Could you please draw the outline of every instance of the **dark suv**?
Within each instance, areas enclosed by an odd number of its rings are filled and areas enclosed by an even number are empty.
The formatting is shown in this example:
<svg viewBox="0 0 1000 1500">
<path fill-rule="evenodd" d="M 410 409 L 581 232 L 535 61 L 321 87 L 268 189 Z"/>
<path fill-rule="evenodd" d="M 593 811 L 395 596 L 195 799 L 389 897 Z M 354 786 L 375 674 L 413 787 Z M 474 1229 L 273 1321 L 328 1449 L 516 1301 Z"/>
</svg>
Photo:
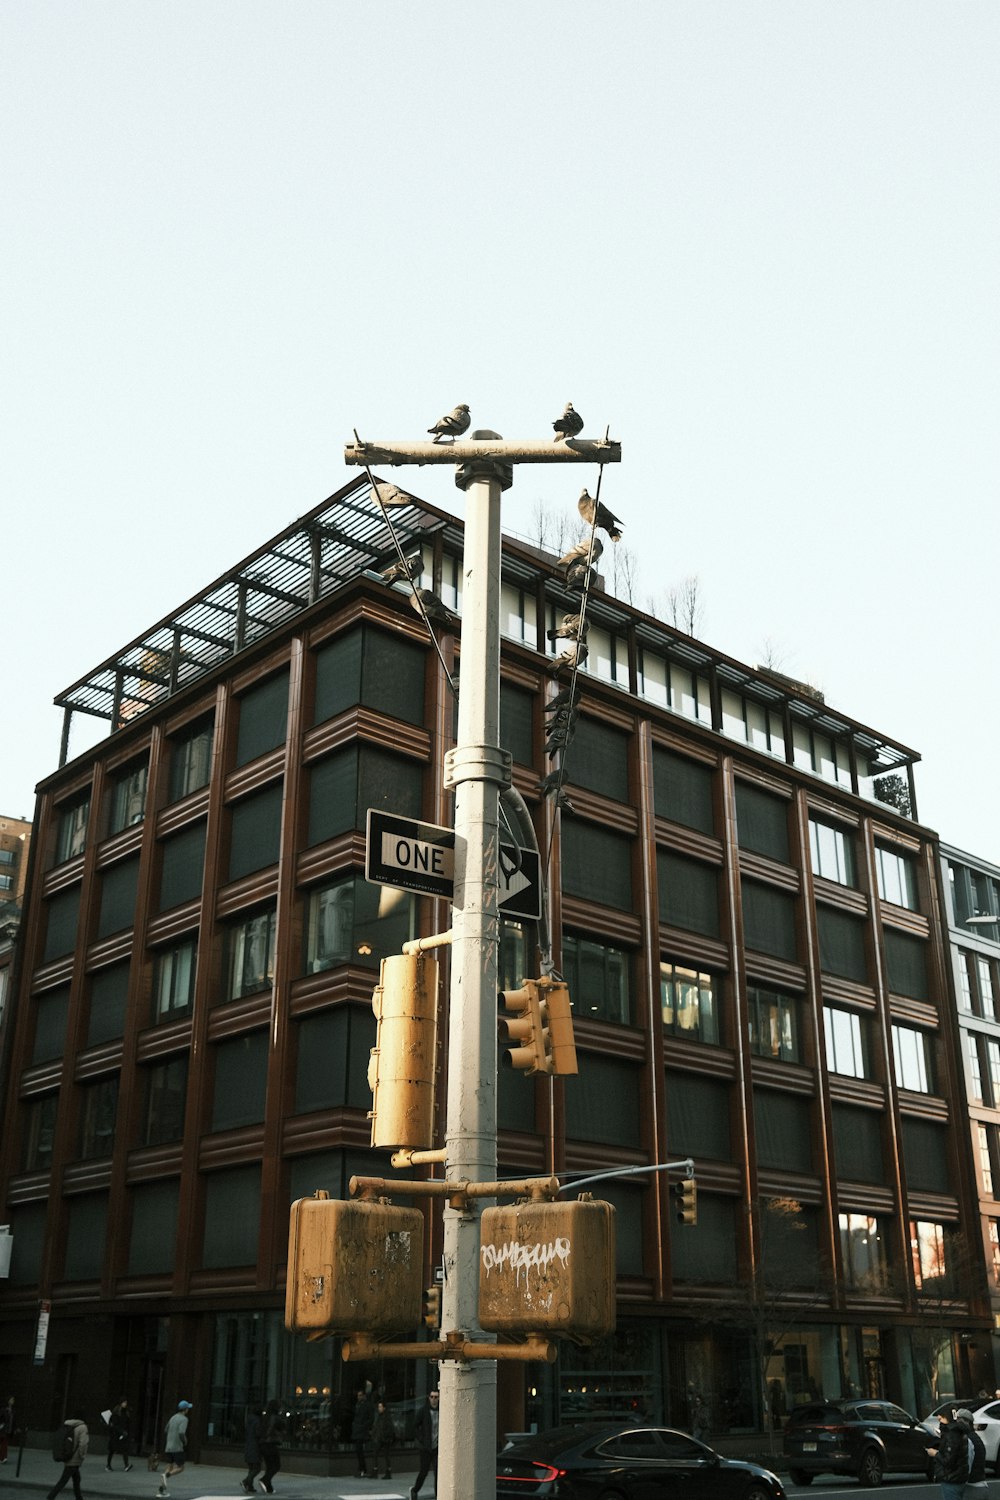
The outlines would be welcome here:
<svg viewBox="0 0 1000 1500">
<path fill-rule="evenodd" d="M 848 1400 L 836 1402 L 815 1402 L 792 1411 L 785 1428 L 783 1445 L 793 1483 L 808 1485 L 817 1473 L 853 1474 L 863 1486 L 879 1486 L 885 1473 L 917 1473 L 933 1478 L 933 1463 L 928 1448 L 936 1445 L 931 1433 L 901 1408 L 891 1402 L 874 1400 Z"/>
</svg>

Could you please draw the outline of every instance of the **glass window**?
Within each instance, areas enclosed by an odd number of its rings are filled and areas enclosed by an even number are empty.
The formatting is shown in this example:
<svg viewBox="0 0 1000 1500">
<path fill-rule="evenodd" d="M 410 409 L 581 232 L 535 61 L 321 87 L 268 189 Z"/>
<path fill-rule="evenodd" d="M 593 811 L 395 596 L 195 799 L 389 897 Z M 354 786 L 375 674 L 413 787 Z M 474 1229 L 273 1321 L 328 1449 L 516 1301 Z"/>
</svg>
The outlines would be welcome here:
<svg viewBox="0 0 1000 1500">
<path fill-rule="evenodd" d="M 994 1288 L 1000 1288 L 1000 1222 L 996 1219 L 988 1219 L 988 1261 L 991 1281 Z"/>
<path fill-rule="evenodd" d="M 178 1141 L 183 1137 L 188 1067 L 188 1057 L 182 1056 L 148 1069 L 146 1083 L 146 1095 L 141 1144 L 148 1146 Z"/>
<path fill-rule="evenodd" d="M 630 956 L 627 950 L 563 933 L 563 969 L 572 999 L 575 1014 L 581 1017 L 631 1025 L 630 971 L 631 967 Z"/>
<path fill-rule="evenodd" d="M 878 1111 L 835 1103 L 832 1107 L 835 1164 L 838 1178 L 844 1181 L 881 1184 L 884 1180 L 882 1133 L 883 1115 Z"/>
<path fill-rule="evenodd" d="M 657 865 L 660 923 L 711 936 L 719 936 L 718 879 L 719 872 L 716 866 L 702 863 L 662 848 L 657 850 Z"/>
<path fill-rule="evenodd" d="M 200 898 L 203 878 L 206 832 L 206 823 L 202 821 L 163 841 L 160 890 L 160 911 Z"/>
<path fill-rule="evenodd" d="M 720 693 L 722 721 L 722 731 L 727 737 L 746 742 L 748 735 L 744 701 L 741 696 L 724 688 Z"/>
<path fill-rule="evenodd" d="M 928 946 L 924 940 L 885 927 L 884 938 L 889 989 L 894 993 L 919 999 L 929 999 L 926 951 Z"/>
<path fill-rule="evenodd" d="M 109 1158 L 113 1153 L 118 1097 L 118 1076 L 85 1086 L 81 1091 L 81 1115 L 80 1158 L 85 1159 Z"/>
<path fill-rule="evenodd" d="M 24 1108 L 24 1131 L 22 1157 L 22 1171 L 47 1171 L 51 1166 L 59 1094 L 54 1093 L 29 1101 Z"/>
<path fill-rule="evenodd" d="M 817 917 L 821 968 L 826 972 L 865 983 L 868 977 L 864 920 L 825 906 L 817 906 Z"/>
<path fill-rule="evenodd" d="M 970 1095 L 974 1102 L 987 1103 L 984 1095 L 983 1074 L 979 1049 L 979 1039 L 975 1033 L 969 1032 L 966 1036 L 966 1043 L 969 1068 Z"/>
<path fill-rule="evenodd" d="M 745 944 L 749 948 L 795 962 L 797 955 L 796 918 L 795 897 L 787 892 L 755 881 L 743 880 L 741 884 Z"/>
<path fill-rule="evenodd" d="M 498 989 L 516 989 L 527 975 L 527 939 L 524 927 L 518 922 L 501 918 L 500 928 Z"/>
<path fill-rule="evenodd" d="M 206 1268 L 221 1268 L 256 1264 L 258 1252 L 260 1209 L 260 1167 L 253 1164 L 210 1173 L 206 1176 L 203 1264 Z"/>
<path fill-rule="evenodd" d="M 718 1044 L 719 1039 L 719 1026 L 714 979 L 712 975 L 666 962 L 660 962 L 661 1003 L 663 1024 L 665 1033 L 687 1039 Z"/>
<path fill-rule="evenodd" d="M 789 804 L 785 799 L 739 780 L 735 782 L 735 794 L 739 842 L 741 847 L 785 864 L 789 863 L 788 817 Z"/>
<path fill-rule="evenodd" d="M 109 831 L 109 836 L 141 822 L 144 817 L 148 770 L 147 763 L 141 763 L 118 775 L 112 783 L 111 809 Z"/>
<path fill-rule="evenodd" d="M 35 1003 L 35 1034 L 32 1064 L 49 1061 L 62 1056 L 65 1051 L 69 1000 L 69 985 L 40 994 Z"/>
<path fill-rule="evenodd" d="M 264 1029 L 219 1043 L 215 1048 L 215 1083 L 211 1129 L 215 1131 L 238 1128 L 262 1122 L 265 1114 L 269 1033 Z"/>
<path fill-rule="evenodd" d="M 669 698 L 667 681 L 668 667 L 666 660 L 641 646 L 638 653 L 638 692 L 640 696 L 663 707 L 667 707 Z"/>
<path fill-rule="evenodd" d="M 214 731 L 213 722 L 209 720 L 190 728 L 172 742 L 170 757 L 170 801 L 174 802 L 207 785 L 210 779 Z"/>
<path fill-rule="evenodd" d="M 313 723 L 321 723 L 359 704 L 406 722 L 422 725 L 424 716 L 425 647 L 405 637 L 392 635 L 368 624 L 351 630 L 317 650 Z"/>
<path fill-rule="evenodd" d="M 346 1106 L 367 1111 L 372 1107 L 372 1097 L 367 1080 L 370 1053 L 376 1038 L 376 1022 L 370 1007 L 339 1005 L 333 1008 L 306 1016 L 296 1023 L 297 1051 L 295 1090 L 295 1111 L 301 1113 Z"/>
<path fill-rule="evenodd" d="M 68 1226 L 64 1275 L 66 1280 L 96 1280 L 103 1274 L 107 1235 L 108 1194 L 102 1191 L 68 1199 Z"/>
<path fill-rule="evenodd" d="M 997 1019 L 996 1002 L 996 991 L 994 979 L 995 962 L 980 955 L 976 955 L 976 974 L 979 1005 L 979 1014 L 988 1019 Z"/>
<path fill-rule="evenodd" d="M 589 823 L 562 815 L 561 826 L 563 890 L 567 894 L 605 905 L 631 911 L 633 906 L 631 861 L 632 845 L 629 838 Z"/>
<path fill-rule="evenodd" d="M 692 719 L 698 720 L 711 726 L 712 721 L 710 691 L 708 679 L 699 677 L 687 668 L 670 662 L 669 671 L 669 684 L 670 706 L 674 711 Z"/>
<path fill-rule="evenodd" d="M 415 902 L 411 893 L 390 886 L 369 884 L 361 876 L 349 876 L 330 885 L 315 889 L 309 896 L 306 942 L 306 970 L 311 973 L 346 964 L 378 969 L 381 958 L 400 952 L 403 944 L 414 937 Z"/>
<path fill-rule="evenodd" d="M 958 980 L 958 997 L 960 1010 L 970 1013 L 974 1013 L 976 1009 L 973 997 L 973 984 L 972 975 L 975 958 L 972 954 L 959 951 L 956 956 L 956 969 Z"/>
<path fill-rule="evenodd" d="M 88 1047 L 123 1036 L 125 1028 L 127 998 L 130 968 L 127 962 L 100 971 L 93 975 L 90 987 L 90 1008 L 87 1041 Z"/>
<path fill-rule="evenodd" d="M 994 1107 L 1000 1106 L 1000 1042 L 988 1037 L 985 1042 L 987 1060 L 992 1102 Z"/>
<path fill-rule="evenodd" d="M 810 833 L 811 865 L 814 874 L 848 887 L 855 887 L 857 883 L 853 833 L 810 817 L 809 824 Z"/>
<path fill-rule="evenodd" d="M 840 1213 L 839 1218 L 840 1243 L 845 1284 L 853 1290 L 876 1293 L 885 1289 L 887 1266 L 882 1233 L 877 1219 L 859 1213 Z"/>
<path fill-rule="evenodd" d="M 229 926 L 227 933 L 227 975 L 226 998 L 231 1000 L 269 989 L 273 981 L 276 911 L 272 908 L 248 916 Z"/>
<path fill-rule="evenodd" d="M 807 1099 L 769 1089 L 756 1088 L 754 1092 L 754 1114 L 756 1129 L 756 1145 L 758 1163 L 761 1167 L 808 1173 L 812 1168 L 810 1103 Z"/>
<path fill-rule="evenodd" d="M 286 739 L 289 672 L 285 669 L 243 694 L 239 700 L 239 722 L 235 766 L 241 766 L 283 744 Z"/>
<path fill-rule="evenodd" d="M 100 891 L 100 908 L 96 935 L 101 938 L 132 927 L 134 923 L 139 861 L 137 857 L 120 862 L 106 869 L 102 875 Z"/>
<path fill-rule="evenodd" d="M 977 1141 L 980 1175 L 980 1187 L 982 1195 L 988 1197 L 994 1197 L 994 1184 L 993 1155 L 988 1128 L 983 1125 L 977 1125 Z"/>
<path fill-rule="evenodd" d="M 510 752 L 515 761 L 523 765 L 532 766 L 534 758 L 533 731 L 533 712 L 534 698 L 530 692 L 501 680 L 500 689 L 500 742 L 502 747 Z"/>
<path fill-rule="evenodd" d="M 925 1032 L 893 1023 L 892 1030 L 896 1082 L 898 1087 L 922 1093 L 931 1093 L 933 1089 L 930 1040 Z"/>
<path fill-rule="evenodd" d="M 943 1295 L 948 1288 L 948 1274 L 945 1230 L 940 1223 L 911 1220 L 909 1224 L 913 1275 L 917 1291 L 927 1295 Z"/>
<path fill-rule="evenodd" d="M 368 745 L 352 744 L 319 761 L 310 771 L 310 800 L 308 842 L 312 846 L 352 829 L 365 830 L 368 808 L 374 808 L 401 816 L 419 818 L 421 813 L 423 768 L 420 763 Z"/>
<path fill-rule="evenodd" d="M 90 808 L 90 794 L 59 810 L 58 818 L 56 863 L 61 863 L 84 851 Z"/>
<path fill-rule="evenodd" d="M 193 1006 L 197 948 L 196 939 L 191 938 L 159 953 L 156 959 L 154 990 L 154 1024 L 161 1024 L 190 1014 Z"/>
<path fill-rule="evenodd" d="M 137 1185 L 131 1191 L 132 1218 L 128 1265 L 128 1275 L 159 1274 L 171 1272 L 175 1267 L 179 1198 L 179 1180 L 173 1179 Z"/>
<path fill-rule="evenodd" d="M 671 1237 L 671 1254 L 674 1279 L 696 1283 L 715 1283 L 728 1287 L 734 1286 L 737 1277 L 736 1256 L 736 1206 L 733 1200 L 712 1194 L 700 1193 L 697 1224 L 693 1226 L 676 1226 Z"/>
<path fill-rule="evenodd" d="M 826 1037 L 827 1065 L 830 1072 L 857 1078 L 869 1077 L 868 1064 L 867 1027 L 866 1019 L 855 1013 L 836 1007 L 824 1006 Z"/>
<path fill-rule="evenodd" d="M 796 997 L 763 987 L 748 986 L 749 1046 L 755 1055 L 787 1061 L 800 1061 L 798 1011 L 799 1003 Z"/>
<path fill-rule="evenodd" d="M 684 756 L 654 745 L 652 754 L 655 812 L 658 816 L 708 834 L 714 834 L 713 772 L 711 767 Z"/>
<path fill-rule="evenodd" d="M 935 1122 L 921 1120 L 903 1115 L 901 1122 L 904 1165 L 907 1185 L 911 1190 L 947 1194 L 953 1188 L 948 1165 L 947 1129 Z"/>
<path fill-rule="evenodd" d="M 80 896 L 79 885 L 50 898 L 45 904 L 47 919 L 43 961 L 48 962 L 73 951 L 76 941 Z"/>
<path fill-rule="evenodd" d="M 640 1112 L 640 1072 L 634 1064 L 580 1051 L 578 1055 L 579 1076 L 568 1083 L 565 1091 L 566 1135 L 571 1138 L 622 1146 L 638 1147 L 641 1139 Z"/>
<path fill-rule="evenodd" d="M 732 1158 L 730 1123 L 729 1088 L 727 1084 L 691 1073 L 670 1069 L 665 1073 L 668 1147 L 671 1157 L 703 1156 L 727 1162 Z"/>
<path fill-rule="evenodd" d="M 916 863 L 912 858 L 877 844 L 875 851 L 878 889 L 882 900 L 913 910 L 918 910 L 917 870 Z"/>
<path fill-rule="evenodd" d="M 13 877 L 3 873 L 0 877 L 0 890 L 8 891 L 13 888 Z"/>
<path fill-rule="evenodd" d="M 537 604 L 535 591 L 506 581 L 501 581 L 501 631 L 504 636 L 532 647 L 537 646 Z"/>
<path fill-rule="evenodd" d="M 575 783 L 610 798 L 623 802 L 629 801 L 628 766 L 628 735 L 582 714 L 577 722 L 571 743 L 566 755 L 569 779 Z"/>
<path fill-rule="evenodd" d="M 232 809 L 230 837 L 229 880 L 236 880 L 243 876 L 277 863 L 279 858 L 282 813 L 284 792 L 283 783 L 279 782 L 238 802 Z"/>
</svg>

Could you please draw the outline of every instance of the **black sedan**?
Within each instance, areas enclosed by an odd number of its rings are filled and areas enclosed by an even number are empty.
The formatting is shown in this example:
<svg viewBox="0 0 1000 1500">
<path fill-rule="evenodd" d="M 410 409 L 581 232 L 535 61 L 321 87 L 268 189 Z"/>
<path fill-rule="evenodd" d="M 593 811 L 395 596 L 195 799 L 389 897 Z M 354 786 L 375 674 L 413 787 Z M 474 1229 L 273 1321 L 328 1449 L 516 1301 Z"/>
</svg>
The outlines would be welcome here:
<svg viewBox="0 0 1000 1500">
<path fill-rule="evenodd" d="M 524 1438 L 498 1453 L 496 1500 L 674 1500 L 782 1500 L 786 1492 L 777 1476 L 756 1464 L 723 1458 L 685 1433 L 666 1428 L 633 1426 L 616 1423 L 588 1423 L 558 1427 Z"/>
<path fill-rule="evenodd" d="M 886 1400 L 846 1400 L 838 1402 L 816 1402 L 796 1409 L 789 1418 L 784 1433 L 784 1451 L 793 1483 L 808 1485 L 818 1473 L 853 1475 L 863 1486 L 878 1487 L 886 1473 L 906 1473 L 933 1476 L 932 1459 L 928 1449 L 936 1446 L 936 1439 L 905 1410 Z"/>
</svg>

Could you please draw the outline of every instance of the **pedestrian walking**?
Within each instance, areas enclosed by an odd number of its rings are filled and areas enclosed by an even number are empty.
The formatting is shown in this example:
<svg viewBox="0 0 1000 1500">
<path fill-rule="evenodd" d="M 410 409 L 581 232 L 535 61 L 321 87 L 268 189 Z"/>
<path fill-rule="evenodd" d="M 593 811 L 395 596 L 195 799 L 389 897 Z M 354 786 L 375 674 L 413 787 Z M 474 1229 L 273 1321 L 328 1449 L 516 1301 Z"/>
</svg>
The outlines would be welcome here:
<svg viewBox="0 0 1000 1500">
<path fill-rule="evenodd" d="M 68 1481 L 72 1481 L 75 1500 L 82 1500 L 80 1470 L 89 1448 L 89 1430 L 82 1419 L 67 1418 L 56 1435 L 53 1446 L 53 1454 L 63 1465 L 59 1479 L 48 1493 L 47 1500 L 52 1500 L 64 1488 Z"/>
<path fill-rule="evenodd" d="M 431 1471 L 434 1476 L 434 1495 L 437 1491 L 438 1446 L 439 1434 L 439 1391 L 433 1390 L 428 1393 L 425 1404 L 418 1414 L 416 1425 L 416 1435 L 420 1456 L 420 1466 L 415 1482 L 410 1491 L 410 1500 L 416 1500 L 425 1479 Z"/>
<path fill-rule="evenodd" d="M 965 1430 L 954 1418 L 954 1409 L 941 1413 L 939 1438 L 935 1459 L 935 1477 L 940 1484 L 942 1500 L 962 1500 L 969 1475 L 969 1447 Z"/>
<path fill-rule="evenodd" d="M 0 1463 L 6 1463 L 8 1458 L 8 1445 L 14 1439 L 15 1427 L 15 1399 L 12 1394 L 0 1410 Z"/>
<path fill-rule="evenodd" d="M 975 1429 L 975 1422 L 972 1412 L 967 1408 L 961 1408 L 955 1412 L 955 1425 L 962 1430 L 966 1438 L 969 1467 L 968 1479 L 965 1486 L 963 1500 L 988 1500 L 989 1490 L 986 1475 L 986 1452 L 984 1444 Z"/>
<path fill-rule="evenodd" d="M 280 1449 L 285 1430 L 285 1423 L 280 1404 L 275 1398 L 267 1403 L 263 1418 L 259 1441 L 260 1454 L 264 1464 L 264 1471 L 260 1481 L 263 1491 L 268 1494 L 274 1494 L 272 1481 L 280 1466 Z"/>
<path fill-rule="evenodd" d="M 167 1483 L 169 1479 L 183 1471 L 186 1460 L 187 1437 L 189 1424 L 188 1413 L 193 1409 L 192 1403 L 181 1399 L 177 1408 L 168 1421 L 165 1432 L 164 1454 L 167 1464 L 157 1494 L 161 1499 L 169 1494 Z"/>
<path fill-rule="evenodd" d="M 366 1450 L 371 1434 L 374 1421 L 374 1408 L 366 1389 L 359 1388 L 352 1418 L 350 1439 L 354 1446 L 358 1467 L 356 1477 L 368 1477 L 367 1465 Z"/>
<path fill-rule="evenodd" d="M 256 1407 L 250 1407 L 247 1412 L 245 1426 L 244 1456 L 248 1466 L 247 1475 L 241 1482 L 241 1487 L 247 1495 L 254 1493 L 254 1481 L 262 1466 L 260 1447 L 260 1439 L 262 1423 L 262 1412 Z"/>
<path fill-rule="evenodd" d="M 131 1418 L 127 1398 L 123 1396 L 117 1404 L 112 1408 L 108 1424 L 108 1442 L 105 1468 L 110 1472 L 112 1467 L 111 1460 L 116 1453 L 122 1457 L 124 1471 L 131 1471 L 130 1450 Z"/>
<path fill-rule="evenodd" d="M 384 1401 L 378 1401 L 372 1431 L 372 1442 L 374 1454 L 375 1477 L 391 1478 L 391 1457 L 397 1434 L 391 1414 Z"/>
</svg>

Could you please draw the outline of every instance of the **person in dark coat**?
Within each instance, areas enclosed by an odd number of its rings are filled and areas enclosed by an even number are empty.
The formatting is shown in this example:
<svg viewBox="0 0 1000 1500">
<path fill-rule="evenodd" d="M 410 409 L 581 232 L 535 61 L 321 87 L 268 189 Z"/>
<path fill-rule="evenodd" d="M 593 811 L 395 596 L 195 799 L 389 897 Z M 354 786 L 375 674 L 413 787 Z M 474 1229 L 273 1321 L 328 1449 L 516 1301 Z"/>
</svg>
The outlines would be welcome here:
<svg viewBox="0 0 1000 1500">
<path fill-rule="evenodd" d="M 954 1420 L 954 1410 L 941 1414 L 939 1439 L 935 1461 L 935 1476 L 941 1487 L 942 1500 L 961 1500 L 969 1474 L 969 1466 L 967 1434 L 962 1425 Z"/>
<path fill-rule="evenodd" d="M 247 1476 L 241 1481 L 241 1487 L 247 1495 L 254 1494 L 254 1481 L 262 1466 L 260 1443 L 262 1420 L 262 1413 L 257 1407 L 251 1407 L 247 1413 L 245 1424 L 244 1456 L 248 1466 Z"/>
<path fill-rule="evenodd" d="M 89 1445 L 89 1434 L 87 1426 L 81 1419 L 67 1418 L 65 1422 L 73 1428 L 73 1448 L 69 1457 L 65 1460 L 60 1477 L 48 1492 L 47 1500 L 52 1500 L 70 1480 L 72 1483 L 75 1500 L 82 1500 L 80 1470 L 87 1453 Z"/>
<path fill-rule="evenodd" d="M 439 1432 L 439 1392 L 433 1389 L 428 1395 L 425 1403 L 418 1415 L 416 1423 L 416 1437 L 420 1455 L 420 1466 L 415 1482 L 410 1491 L 410 1500 L 416 1500 L 421 1487 L 429 1472 L 433 1472 L 434 1477 L 435 1495 L 437 1491 L 438 1446 Z"/>
<path fill-rule="evenodd" d="M 280 1468 L 280 1449 L 285 1430 L 285 1423 L 279 1403 L 275 1398 L 268 1402 L 263 1416 L 259 1439 L 259 1447 L 265 1470 L 260 1481 L 266 1494 L 274 1494 L 272 1479 Z"/>
<path fill-rule="evenodd" d="M 0 1410 L 0 1463 L 6 1463 L 8 1456 L 8 1446 L 14 1439 L 16 1423 L 15 1414 L 15 1399 L 12 1394 Z"/>
<path fill-rule="evenodd" d="M 965 1500 L 975 1500 L 979 1496 L 988 1497 L 989 1492 L 986 1477 L 986 1451 L 983 1441 L 975 1430 L 975 1420 L 972 1412 L 967 1408 L 961 1408 L 955 1412 L 955 1425 L 964 1432 L 970 1457 L 968 1478 L 965 1490 Z"/>
<path fill-rule="evenodd" d="M 117 1405 L 112 1409 L 108 1425 L 108 1439 L 106 1461 L 106 1468 L 109 1472 L 112 1467 L 111 1460 L 116 1453 L 122 1457 L 124 1471 L 129 1471 L 132 1467 L 130 1456 L 131 1415 L 128 1406 L 127 1398 L 123 1396 Z"/>
<path fill-rule="evenodd" d="M 358 1389 L 351 1425 L 351 1442 L 353 1443 L 358 1464 L 357 1477 L 368 1477 L 366 1448 L 372 1433 L 374 1421 L 374 1407 L 365 1389 Z"/>
<path fill-rule="evenodd" d="M 383 1401 L 378 1401 L 371 1437 L 374 1454 L 375 1477 L 391 1478 L 391 1455 L 397 1436 L 395 1427 L 391 1414 Z"/>
</svg>

